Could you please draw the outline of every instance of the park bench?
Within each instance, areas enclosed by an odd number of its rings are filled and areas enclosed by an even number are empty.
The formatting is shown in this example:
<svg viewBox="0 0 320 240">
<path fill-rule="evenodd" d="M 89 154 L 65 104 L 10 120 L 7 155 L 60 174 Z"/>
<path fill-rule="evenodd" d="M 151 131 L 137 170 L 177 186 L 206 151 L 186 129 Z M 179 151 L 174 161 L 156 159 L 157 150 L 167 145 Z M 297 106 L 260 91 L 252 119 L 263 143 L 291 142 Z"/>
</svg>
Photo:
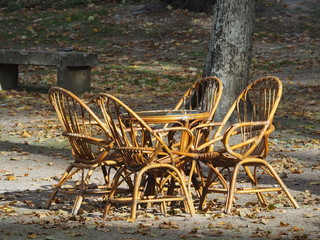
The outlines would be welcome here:
<svg viewBox="0 0 320 240">
<path fill-rule="evenodd" d="M 79 93 L 90 90 L 90 75 L 91 67 L 98 65 L 98 54 L 94 53 L 76 52 L 43 51 L 23 50 L 12 50 L 0 49 L 0 90 L 6 90 L 18 87 L 18 65 L 32 65 L 55 66 L 57 67 L 57 85 L 75 93 Z"/>
</svg>

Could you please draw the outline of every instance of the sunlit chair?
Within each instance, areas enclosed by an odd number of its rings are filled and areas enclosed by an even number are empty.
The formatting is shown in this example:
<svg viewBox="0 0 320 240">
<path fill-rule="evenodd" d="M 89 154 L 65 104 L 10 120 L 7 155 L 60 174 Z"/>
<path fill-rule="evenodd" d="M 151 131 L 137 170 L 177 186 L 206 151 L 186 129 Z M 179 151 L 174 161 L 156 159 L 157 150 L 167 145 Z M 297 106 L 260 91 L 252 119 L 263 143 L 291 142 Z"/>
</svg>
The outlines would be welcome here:
<svg viewBox="0 0 320 240">
<path fill-rule="evenodd" d="M 185 93 L 174 108 L 174 110 L 195 110 L 207 112 L 210 112 L 208 119 L 204 121 L 195 121 L 191 123 L 191 127 L 201 123 L 202 122 L 214 121 L 214 117 L 220 101 L 222 93 L 223 88 L 222 81 L 217 77 L 213 76 L 209 76 L 201 79 L 195 82 Z M 195 163 L 194 161 L 192 165 L 191 163 L 186 165 L 186 171 L 189 176 L 190 171 L 193 175 L 189 178 L 188 185 L 189 191 L 191 188 L 191 179 L 198 196 L 202 186 L 201 179 L 202 171 L 200 165 Z M 201 138 L 202 131 L 197 132 L 197 138 Z"/>
<path fill-rule="evenodd" d="M 135 220 L 137 213 L 137 207 L 142 204 L 148 206 L 159 203 L 161 212 L 165 213 L 169 203 L 177 202 L 184 203 L 185 210 L 192 216 L 196 213 L 191 196 L 186 187 L 184 174 L 181 168 L 181 157 L 185 151 L 190 148 L 193 140 L 191 132 L 187 129 L 180 127 L 154 130 L 146 123 L 132 110 L 126 105 L 115 97 L 108 94 L 100 94 L 97 102 L 100 106 L 106 122 L 111 131 L 115 141 L 114 148 L 120 152 L 123 158 L 124 166 L 116 174 L 111 192 L 107 198 L 107 202 L 104 214 L 105 218 L 110 211 L 111 203 L 125 203 L 131 206 L 130 220 Z M 176 149 L 174 144 L 164 142 L 162 132 L 169 131 L 185 131 L 189 136 L 189 141 L 185 144 L 182 150 L 181 145 Z M 133 178 L 134 188 L 130 196 L 127 195 L 123 196 L 115 194 L 116 190 L 127 179 L 119 177 L 125 172 L 127 178 Z"/>
<path fill-rule="evenodd" d="M 70 144 L 74 161 L 70 163 L 57 185 L 55 186 L 46 206 L 49 208 L 56 198 L 56 194 L 60 192 L 71 195 L 76 195 L 76 199 L 71 213 L 76 216 L 85 195 L 92 194 L 99 194 L 104 195 L 110 190 L 111 184 L 110 173 L 112 168 L 116 169 L 122 165 L 121 158 L 116 153 L 109 150 L 112 148 L 113 142 L 110 133 L 107 128 L 88 106 L 74 94 L 60 87 L 54 87 L 49 90 L 49 101 L 55 110 L 63 129 L 62 135 L 67 138 Z M 93 172 L 97 168 L 101 168 L 103 173 L 104 183 L 100 185 L 90 183 L 90 178 Z M 78 176 L 77 183 L 74 182 Z"/>
<path fill-rule="evenodd" d="M 206 179 L 206 183 L 203 188 L 200 200 L 200 207 L 203 207 L 206 197 L 209 192 L 222 193 L 226 194 L 226 201 L 225 212 L 230 213 L 233 203 L 235 194 L 248 193 L 256 193 L 260 202 L 265 206 L 268 204 L 262 192 L 284 192 L 295 208 L 299 207 L 274 169 L 266 159 L 268 152 L 268 141 L 269 135 L 275 128 L 273 124 L 273 119 L 282 94 L 282 83 L 277 77 L 268 76 L 259 79 L 247 86 L 235 101 L 225 116 L 221 123 L 214 123 L 202 124 L 195 127 L 194 132 L 202 131 L 201 138 L 195 138 L 199 141 L 196 145 L 193 158 L 209 167 L 210 171 Z M 240 188 L 241 184 L 238 178 L 240 167 L 243 167 L 245 175 L 249 178 L 252 186 L 247 188 Z M 259 184 L 258 179 L 267 175 L 271 176 L 267 184 Z M 278 186 L 273 186 L 272 183 L 277 183 Z"/>
</svg>

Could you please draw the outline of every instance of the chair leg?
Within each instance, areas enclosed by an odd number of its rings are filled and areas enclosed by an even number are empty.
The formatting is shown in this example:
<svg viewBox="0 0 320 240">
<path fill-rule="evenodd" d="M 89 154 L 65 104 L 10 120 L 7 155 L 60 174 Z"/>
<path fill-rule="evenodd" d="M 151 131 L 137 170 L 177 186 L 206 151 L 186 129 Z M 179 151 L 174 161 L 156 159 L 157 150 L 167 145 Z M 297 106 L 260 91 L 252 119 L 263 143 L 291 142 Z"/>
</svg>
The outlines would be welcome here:
<svg viewBox="0 0 320 240">
<path fill-rule="evenodd" d="M 257 164 L 257 163 L 261 165 L 262 169 L 264 165 L 267 169 L 264 169 L 268 174 L 276 180 L 291 202 L 292 204 L 295 208 L 299 208 L 299 206 L 288 190 L 286 186 L 273 168 L 269 163 L 261 159 L 257 160 L 256 159 L 252 161 Z M 236 187 L 235 187 L 238 174 L 240 166 L 244 164 L 238 163 L 234 168 L 233 174 L 232 177 L 230 184 L 229 193 L 227 199 L 225 212 L 228 214 L 231 212 L 232 202 L 233 197 L 236 190 Z M 253 177 L 251 171 L 249 170 L 250 173 L 253 180 L 256 182 L 256 176 Z M 245 170 L 248 175 L 248 172 L 246 168 L 248 166 L 244 166 Z M 247 159 L 246 163 L 250 163 L 250 159 L 249 162 Z M 269 189 L 265 189 L 266 193 Z M 262 202 L 264 201 L 266 200 L 262 200 Z"/>
<path fill-rule="evenodd" d="M 195 209 L 193 204 L 193 200 L 191 196 L 191 192 L 188 191 L 188 189 L 185 184 L 185 180 L 181 173 L 178 170 L 174 169 L 173 169 L 177 174 L 178 178 L 180 182 L 180 187 L 182 192 L 185 196 L 186 197 L 185 204 L 186 205 L 188 206 L 189 212 L 192 218 L 195 214 Z"/>
<path fill-rule="evenodd" d="M 81 205 L 84 198 L 84 194 L 83 193 L 79 193 L 81 194 L 77 195 L 75 202 L 73 206 L 73 208 L 71 212 L 71 215 L 77 215 L 77 214 L 79 210 Z"/>
<path fill-rule="evenodd" d="M 188 207 L 185 207 L 185 211 L 188 212 L 189 209 L 189 214 L 190 214 L 192 218 L 195 214 L 195 210 L 192 197 L 186 184 L 186 181 L 183 170 L 181 173 L 177 168 L 176 168 L 170 165 L 167 167 L 174 171 L 170 172 L 172 173 L 169 173 L 172 177 L 173 178 L 179 183 L 180 189 L 183 195 L 185 196 L 184 205 Z"/>
<path fill-rule="evenodd" d="M 224 177 L 222 176 L 221 171 L 225 170 L 223 168 L 220 172 L 219 169 L 210 164 L 207 165 L 211 168 L 210 169 L 205 186 L 202 189 L 202 193 L 200 199 L 200 209 L 203 209 L 206 197 L 209 191 L 209 189 L 212 183 L 214 175 L 219 179 L 220 183 L 224 189 L 226 189 L 227 192 L 226 192 L 228 196 L 228 193 L 229 189 L 228 184 Z M 228 170 L 229 172 L 229 169 Z"/>
<path fill-rule="evenodd" d="M 105 208 L 103 214 L 103 216 L 104 220 L 109 212 L 111 204 L 111 201 L 114 196 L 115 193 L 118 187 L 122 182 L 121 180 L 120 182 L 120 177 L 123 177 L 124 182 L 127 175 L 126 168 L 124 166 L 119 169 L 114 177 L 112 187 L 109 193 L 108 198 L 106 202 Z M 125 173 L 125 176 L 122 176 L 123 173 Z"/>
<path fill-rule="evenodd" d="M 289 191 L 287 187 L 283 182 L 276 172 L 270 164 L 264 161 L 263 163 L 268 169 L 272 175 L 272 176 L 279 184 L 289 199 L 292 204 L 295 208 L 300 208 L 300 207 L 296 201 L 292 196 Z"/>
<path fill-rule="evenodd" d="M 123 173 L 124 173 L 124 177 L 123 175 L 125 181 L 127 184 L 130 191 L 133 191 L 134 187 L 134 184 L 131 178 L 128 178 L 129 174 L 130 176 L 131 174 L 126 168 Z"/>
<path fill-rule="evenodd" d="M 246 173 L 249 178 L 250 182 L 251 182 L 252 186 L 257 186 L 258 184 L 257 177 L 256 179 L 256 175 L 257 174 L 253 175 L 249 167 L 247 166 L 243 166 Z M 256 193 L 259 200 L 262 205 L 262 206 L 266 206 L 268 205 L 266 200 L 262 193 L 260 192 L 258 192 Z M 255 173 L 256 171 L 256 166 L 255 168 Z"/>
<path fill-rule="evenodd" d="M 194 183 L 198 197 L 200 197 L 201 196 L 202 188 L 204 185 L 203 174 L 202 169 L 200 164 L 201 163 L 197 161 L 196 164 L 196 170 L 195 168 L 196 174 Z"/>
<path fill-rule="evenodd" d="M 83 200 L 85 192 L 85 190 L 87 186 L 87 184 L 84 177 L 84 169 L 81 169 L 82 171 L 80 186 L 79 190 L 79 194 L 77 196 L 71 212 L 71 215 L 77 215 L 78 211 L 79 210 Z"/>
<path fill-rule="evenodd" d="M 142 174 L 143 175 L 145 171 L 141 170 L 140 171 L 136 176 L 135 174 L 134 184 L 134 188 L 132 196 L 131 209 L 129 221 L 134 221 L 136 219 L 137 211 L 137 204 L 138 206 L 140 196 L 139 195 L 139 190 L 142 178 Z"/>
<path fill-rule="evenodd" d="M 173 195 L 174 194 L 175 184 L 175 180 L 173 178 L 170 178 L 169 182 L 170 181 L 168 189 L 167 193 L 168 191 L 168 195 Z M 167 181 L 167 179 L 163 180 L 166 181 Z"/>
<path fill-rule="evenodd" d="M 200 167 L 197 161 L 193 160 L 190 165 L 191 165 L 190 167 L 188 180 L 187 182 L 188 190 L 191 194 L 191 188 L 192 184 L 195 190 L 196 195 L 199 197 L 201 196 L 202 188 L 201 190 L 202 183 L 199 183 L 197 176 L 201 176 L 202 175 Z"/>
<path fill-rule="evenodd" d="M 109 169 L 107 170 L 106 166 L 101 166 L 102 171 L 104 178 L 105 184 L 107 188 L 110 188 L 111 184 L 110 179 L 110 168 L 112 167 L 107 168 Z"/>
<path fill-rule="evenodd" d="M 167 209 L 166 202 L 161 202 L 160 205 L 160 209 L 161 213 L 166 214 L 167 213 Z"/>
<path fill-rule="evenodd" d="M 70 164 L 63 174 L 58 183 L 54 188 L 54 189 L 50 196 L 48 202 L 47 200 L 46 208 L 49 208 L 54 200 L 55 200 L 55 198 L 59 188 L 61 188 L 62 185 L 76 173 L 80 170 L 78 169 L 74 171 L 75 172 L 70 173 L 73 168 L 73 166 L 74 165 Z"/>
<path fill-rule="evenodd" d="M 157 190 L 159 194 L 163 194 L 164 195 L 166 194 L 165 191 L 165 185 L 169 183 L 166 182 L 170 181 L 166 178 L 162 179 L 161 180 L 157 182 L 157 188 L 158 188 Z M 160 211 L 164 214 L 168 213 L 167 212 L 167 203 L 165 202 L 161 202 L 160 205 Z M 172 188 L 172 186 L 174 183 L 173 184 L 171 180 L 171 183 L 170 182 L 167 188 L 167 194 L 169 195 L 171 195 L 171 193 L 169 193 Z"/>
<path fill-rule="evenodd" d="M 205 186 L 203 186 L 202 191 L 200 198 L 200 202 L 199 207 L 201 211 L 204 207 L 204 204 L 206 200 L 206 197 L 208 193 L 208 190 L 211 184 L 212 179 L 214 172 L 210 167 L 209 175 L 208 173 L 207 180 Z"/>
<path fill-rule="evenodd" d="M 225 211 L 226 214 L 230 214 L 233 203 L 234 195 L 236 188 L 236 182 L 240 166 L 240 164 L 237 164 L 234 168 L 232 176 L 230 181 L 229 188 L 226 200 Z"/>
<path fill-rule="evenodd" d="M 76 216 L 80 208 L 82 203 L 87 189 L 93 172 L 96 168 L 95 166 L 94 168 L 90 168 L 87 173 L 85 177 L 84 178 L 84 174 L 85 170 L 83 168 L 82 171 L 81 182 L 80 186 L 79 193 L 76 198 L 71 214 Z"/>
</svg>

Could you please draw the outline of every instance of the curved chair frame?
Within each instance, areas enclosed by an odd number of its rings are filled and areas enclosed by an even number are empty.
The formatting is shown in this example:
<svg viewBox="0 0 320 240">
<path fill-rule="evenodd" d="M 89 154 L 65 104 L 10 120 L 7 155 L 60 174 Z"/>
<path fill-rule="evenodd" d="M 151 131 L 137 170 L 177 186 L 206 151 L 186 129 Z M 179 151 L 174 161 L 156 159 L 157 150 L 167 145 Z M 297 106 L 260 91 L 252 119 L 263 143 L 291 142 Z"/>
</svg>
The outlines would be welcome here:
<svg viewBox="0 0 320 240">
<path fill-rule="evenodd" d="M 110 210 L 111 203 L 129 203 L 131 206 L 130 220 L 136 219 L 138 205 L 144 203 L 148 205 L 155 203 L 160 203 L 161 211 L 166 212 L 167 203 L 177 202 L 183 202 L 186 210 L 192 217 L 195 213 L 192 198 L 186 186 L 184 173 L 181 169 L 182 161 L 180 161 L 184 151 L 190 148 L 193 140 L 190 130 L 180 127 L 154 130 L 146 123 L 132 110 L 128 106 L 112 95 L 106 94 L 100 94 L 96 102 L 100 105 L 105 121 L 111 132 L 114 140 L 114 148 L 120 152 L 123 158 L 124 166 L 118 172 L 114 179 L 114 184 L 108 197 L 104 213 L 105 218 Z M 189 136 L 189 142 L 185 144 L 183 149 L 171 149 L 164 141 L 162 133 L 169 131 L 185 131 Z M 127 178 L 133 178 L 134 187 L 131 196 L 116 196 L 115 191 L 122 183 L 126 178 L 120 180 L 120 175 L 124 173 Z M 177 183 L 179 186 L 179 191 L 175 193 Z"/>
<path fill-rule="evenodd" d="M 214 123 L 202 124 L 195 127 L 193 131 L 199 132 L 201 130 L 203 134 L 196 144 L 194 159 L 203 163 L 209 166 L 210 170 L 200 198 L 200 207 L 203 207 L 208 192 L 227 193 L 225 212 L 230 213 L 234 198 L 234 194 L 243 193 L 256 193 L 260 202 L 266 207 L 267 203 L 262 193 L 265 192 L 284 192 L 287 196 L 295 208 L 299 206 L 289 192 L 287 188 L 273 168 L 266 160 L 268 153 L 268 139 L 271 132 L 275 129 L 272 122 L 282 94 L 282 83 L 277 77 L 269 76 L 258 79 L 246 87 L 234 102 L 221 123 Z M 258 168 L 266 173 L 278 183 L 280 187 L 267 187 L 258 185 Z M 252 188 L 242 189 L 236 187 L 239 170 L 242 166 L 252 185 Z M 230 176 L 229 183 L 221 172 L 227 169 Z M 217 178 L 222 188 L 217 188 L 214 184 Z M 235 124 L 228 125 L 233 117 L 237 119 Z M 217 149 L 218 142 L 222 142 L 222 147 Z M 253 166 L 253 172 L 249 168 Z"/>
<path fill-rule="evenodd" d="M 207 112 L 210 112 L 208 119 L 204 121 L 193 121 L 189 127 L 193 127 L 201 123 L 206 122 L 210 122 L 214 121 L 214 117 L 220 101 L 222 95 L 223 87 L 222 81 L 218 77 L 214 76 L 207 76 L 195 82 L 185 93 L 174 108 L 174 110 L 195 110 Z M 196 195 L 200 196 L 200 192 L 202 191 L 202 186 L 205 182 L 198 182 L 203 174 L 200 165 L 196 162 L 192 162 L 186 165 L 185 170 L 190 176 L 188 183 L 188 187 L 191 191 L 191 182 L 192 182 L 196 192 Z M 198 132 L 194 134 L 198 140 L 202 138 L 202 131 L 198 131 Z M 169 126 L 167 124 L 165 127 Z"/>
<path fill-rule="evenodd" d="M 71 214 L 76 215 L 86 194 L 99 194 L 104 195 L 110 190 L 111 186 L 110 172 L 113 168 L 117 170 L 122 164 L 121 158 L 114 152 L 110 152 L 113 145 L 113 141 L 109 131 L 106 126 L 86 104 L 74 94 L 60 87 L 52 87 L 49 91 L 48 96 L 51 104 L 55 110 L 63 129 L 62 135 L 66 137 L 70 144 L 72 153 L 74 160 L 66 169 L 58 183 L 55 187 L 48 201 L 47 205 L 48 209 L 55 200 L 57 192 L 60 192 L 71 195 L 76 195 L 76 199 Z M 89 187 L 90 179 L 95 168 L 101 168 L 106 185 L 97 186 L 93 188 Z M 65 183 L 70 182 L 77 172 L 81 172 L 79 183 L 71 187 L 64 187 Z"/>
</svg>

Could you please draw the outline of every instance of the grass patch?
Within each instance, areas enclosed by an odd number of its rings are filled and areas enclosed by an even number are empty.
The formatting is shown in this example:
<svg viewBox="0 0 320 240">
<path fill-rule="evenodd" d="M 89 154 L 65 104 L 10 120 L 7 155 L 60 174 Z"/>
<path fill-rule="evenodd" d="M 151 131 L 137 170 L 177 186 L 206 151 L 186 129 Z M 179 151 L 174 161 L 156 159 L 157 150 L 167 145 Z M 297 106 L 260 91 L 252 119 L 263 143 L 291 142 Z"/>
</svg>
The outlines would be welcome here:
<svg viewBox="0 0 320 240">
<path fill-rule="evenodd" d="M 50 44 L 61 45 L 76 44 L 83 45 L 84 43 L 95 43 L 100 41 L 104 37 L 121 36 L 123 33 L 126 27 L 125 25 L 115 24 L 109 21 L 108 15 L 111 15 L 113 10 L 115 9 L 115 4 L 107 4 L 87 11 L 81 8 L 77 8 L 58 10 L 51 9 L 47 11 L 31 10 L 19 10 L 7 15 L 0 20 L 2 27 L 0 31 L 1 42 L 0 47 L 4 47 L 10 45 L 14 45 L 16 49 L 22 48 L 26 48 L 29 46 Z"/>
<path fill-rule="evenodd" d="M 54 8 L 57 9 L 62 9 L 78 7 L 83 6 L 87 6 L 88 2 L 87 0 L 58 0 L 60 1 L 52 0 L 0 0 L 0 7 L 3 8 L 8 12 L 12 12 L 23 9 L 33 9 L 35 8 L 41 10 L 46 10 Z M 90 3 L 99 4 L 103 1 L 95 0 L 90 0 Z"/>
<path fill-rule="evenodd" d="M 193 72 L 181 74 L 182 70 L 182 67 L 168 64 L 167 65 L 156 63 L 158 64 L 142 65 L 108 65 L 102 66 L 93 73 L 96 77 L 94 78 L 93 85 L 115 90 L 130 93 L 130 92 L 149 91 L 156 90 L 160 92 L 170 92 L 178 89 L 183 91 L 189 88 L 197 76 L 190 77 Z"/>
</svg>

